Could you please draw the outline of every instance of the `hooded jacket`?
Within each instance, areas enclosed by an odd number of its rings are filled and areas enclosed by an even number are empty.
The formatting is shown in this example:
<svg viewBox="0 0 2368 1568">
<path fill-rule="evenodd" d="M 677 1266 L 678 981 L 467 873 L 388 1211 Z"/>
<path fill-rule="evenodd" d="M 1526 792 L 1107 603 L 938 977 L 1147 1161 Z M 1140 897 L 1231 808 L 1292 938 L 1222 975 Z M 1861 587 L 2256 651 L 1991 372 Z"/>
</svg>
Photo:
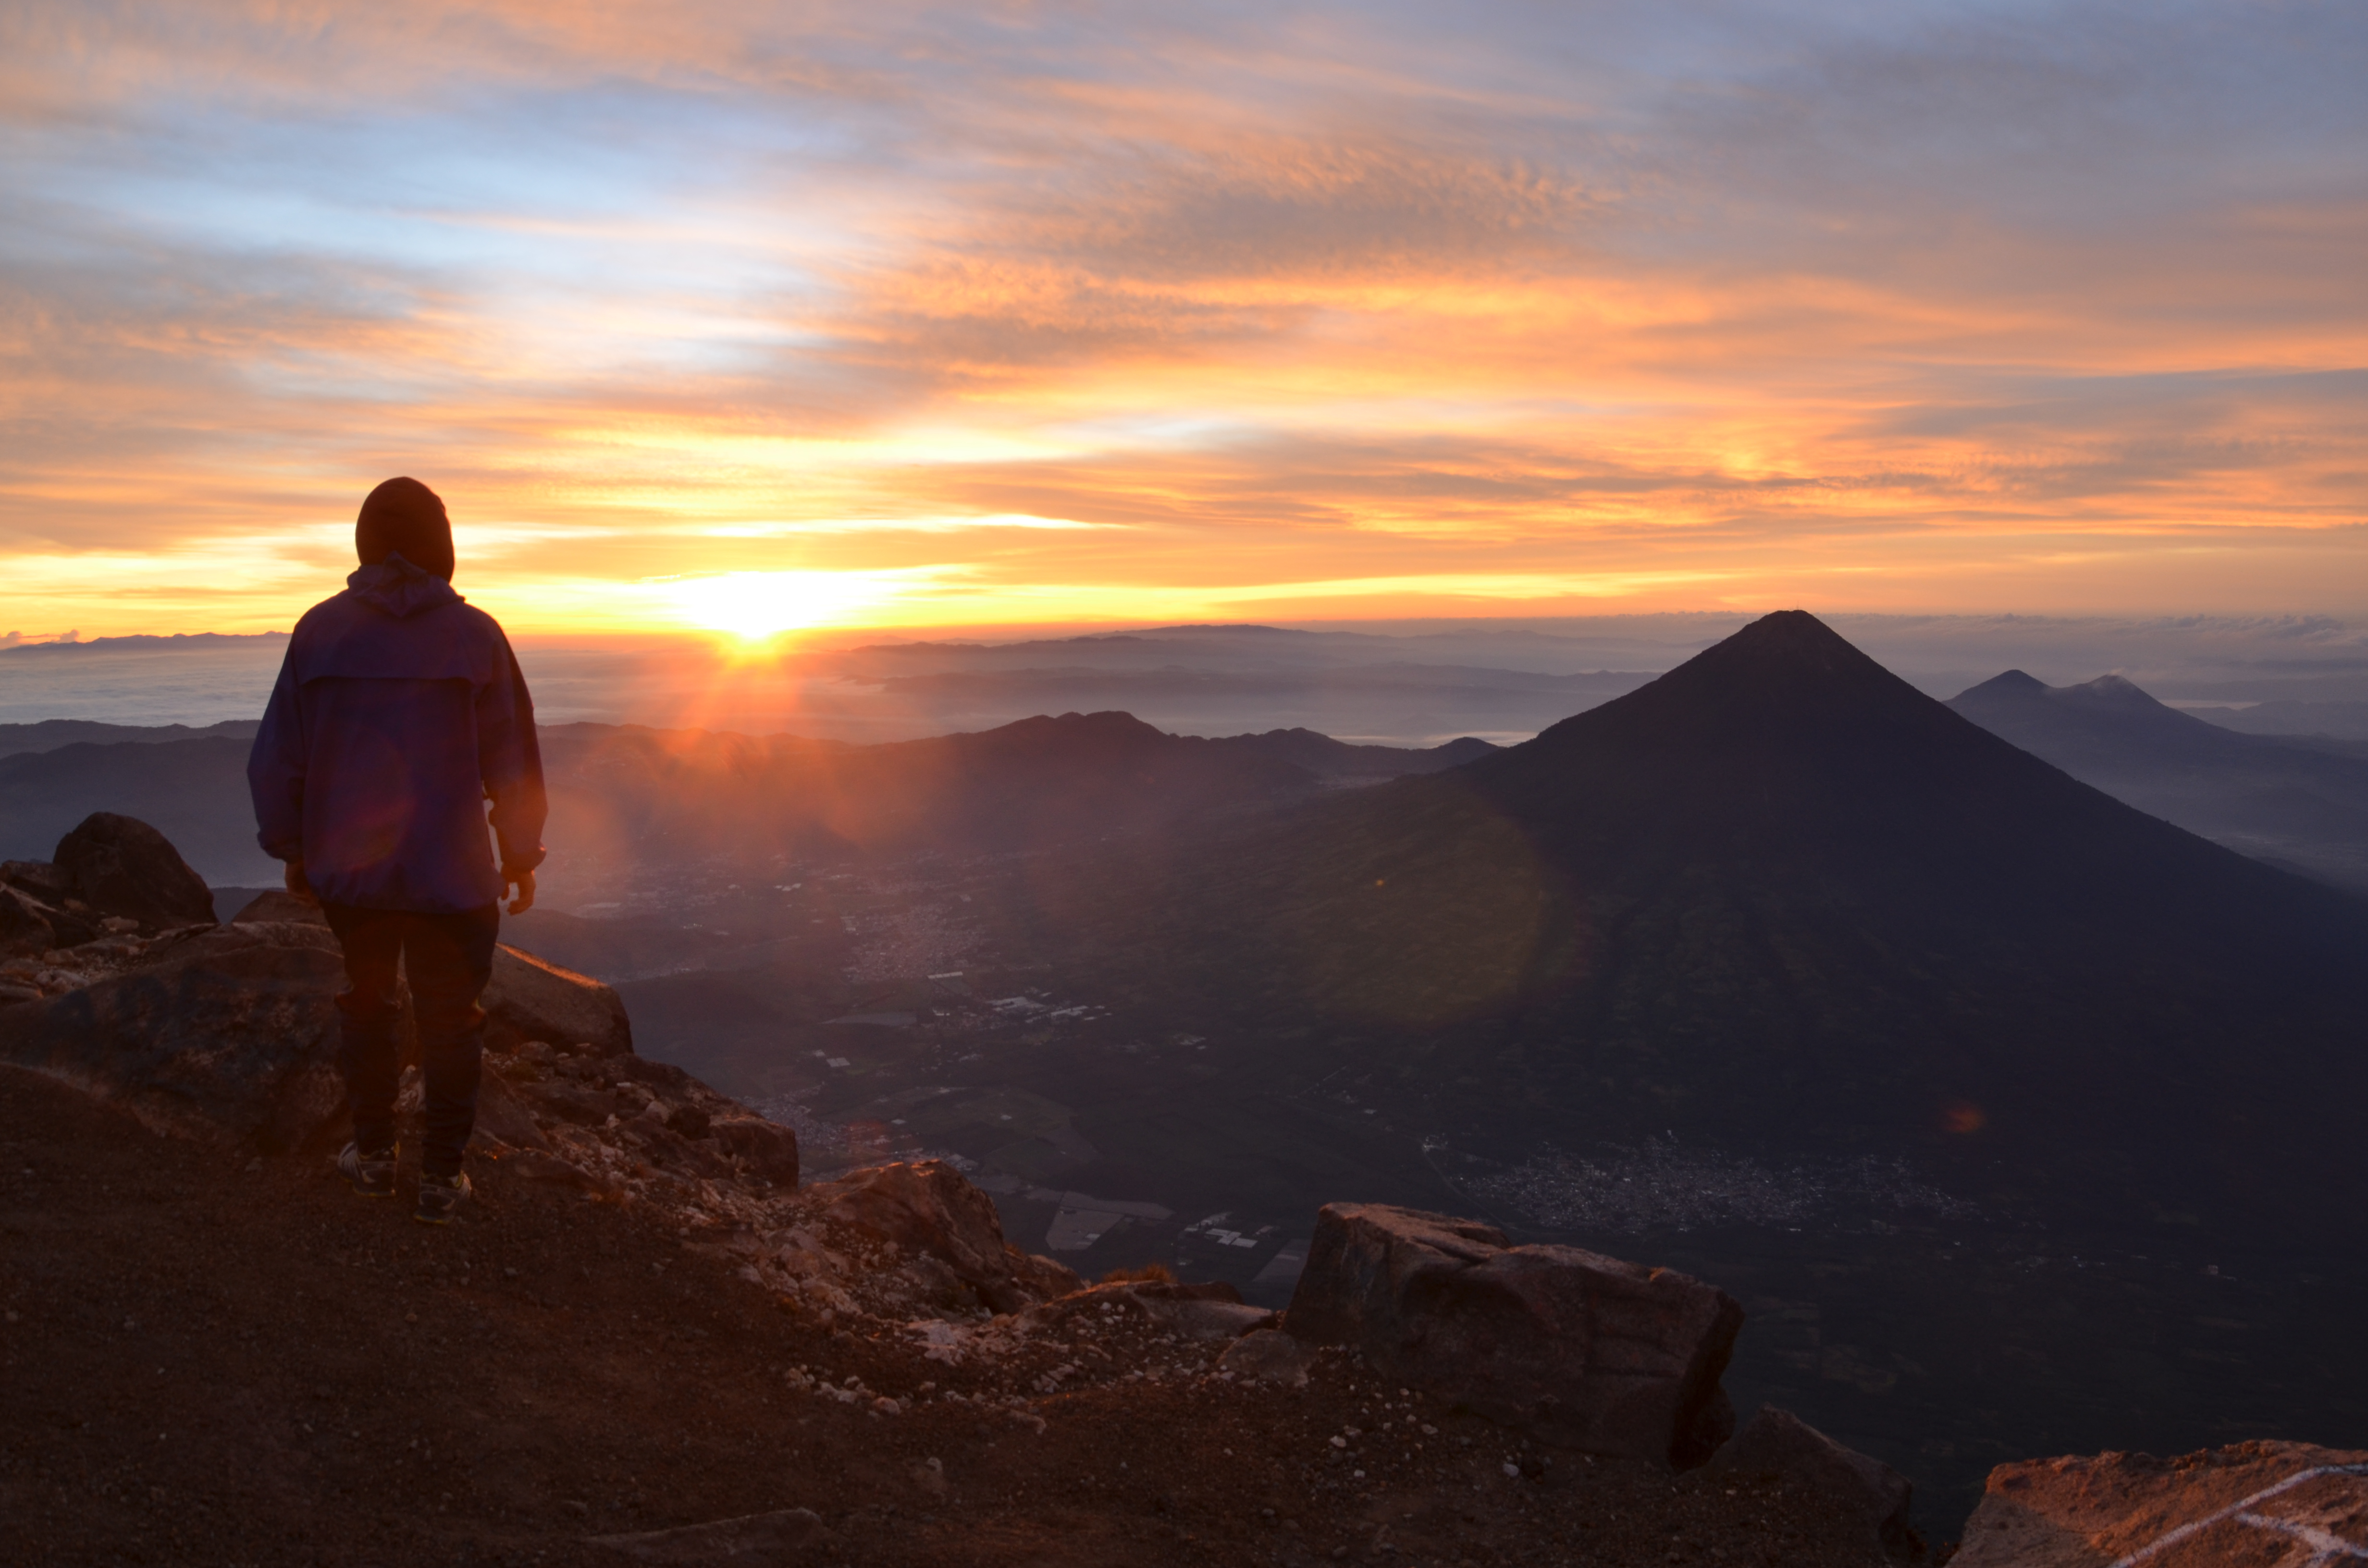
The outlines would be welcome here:
<svg viewBox="0 0 2368 1568">
<path fill-rule="evenodd" d="M 368 908 L 446 913 L 481 908 L 499 899 L 504 884 L 488 842 L 486 801 L 503 869 L 514 874 L 540 865 L 547 804 L 529 694 L 507 640 L 493 618 L 465 602 L 448 582 L 392 553 L 349 575 L 347 590 L 315 606 L 298 622 L 250 756 L 248 773 L 263 850 L 280 860 L 302 860 L 313 892 L 325 902 Z"/>
</svg>

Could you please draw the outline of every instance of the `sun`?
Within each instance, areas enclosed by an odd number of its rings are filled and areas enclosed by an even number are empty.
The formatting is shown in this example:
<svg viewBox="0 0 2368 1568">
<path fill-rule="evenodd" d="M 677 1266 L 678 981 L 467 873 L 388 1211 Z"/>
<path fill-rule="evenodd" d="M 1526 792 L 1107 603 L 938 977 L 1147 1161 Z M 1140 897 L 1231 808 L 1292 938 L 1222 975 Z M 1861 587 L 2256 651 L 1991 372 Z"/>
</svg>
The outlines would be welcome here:
<svg viewBox="0 0 2368 1568">
<path fill-rule="evenodd" d="M 666 580 L 661 585 L 680 622 L 728 634 L 746 642 L 760 642 L 788 632 L 841 622 L 880 603 L 891 591 L 871 573 L 801 572 L 744 572 Z"/>
</svg>

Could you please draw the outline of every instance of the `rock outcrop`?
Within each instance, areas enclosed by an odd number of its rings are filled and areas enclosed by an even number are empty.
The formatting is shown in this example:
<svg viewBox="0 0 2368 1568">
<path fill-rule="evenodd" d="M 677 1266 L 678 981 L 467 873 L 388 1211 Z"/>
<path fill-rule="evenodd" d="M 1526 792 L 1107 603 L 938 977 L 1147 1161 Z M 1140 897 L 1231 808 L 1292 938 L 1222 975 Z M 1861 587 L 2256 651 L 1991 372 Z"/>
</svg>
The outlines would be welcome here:
<svg viewBox="0 0 2368 1568">
<path fill-rule="evenodd" d="M 533 1040 L 585 1047 L 604 1057 L 632 1054 L 631 1024 L 621 999 L 610 986 L 506 945 L 496 946 L 493 973 L 480 1003 L 487 1014 L 487 1044 L 497 1051 Z M 295 923 L 326 926 L 318 907 L 277 890 L 259 894 L 233 917 L 233 925 Z"/>
<path fill-rule="evenodd" d="M 1715 1453 L 1706 1469 L 1715 1473 L 1775 1475 L 1818 1496 L 1835 1515 L 1862 1521 L 1873 1544 L 1896 1562 L 1920 1559 L 1925 1545 L 1910 1522 L 1913 1487 L 1907 1478 L 1883 1462 L 1847 1448 L 1783 1410 L 1763 1405 L 1735 1437 Z"/>
<path fill-rule="evenodd" d="M 480 1002 L 487 1015 L 487 1044 L 495 1047 L 535 1040 L 586 1046 L 602 1056 L 621 1057 L 632 1055 L 630 1023 L 622 1001 L 610 986 L 503 945 L 496 948 L 493 975 Z"/>
<path fill-rule="evenodd" d="M 1731 1296 L 1691 1278 L 1561 1245 L 1511 1246 L 1503 1233 L 1484 1223 L 1387 1206 L 1334 1204 L 1320 1210 L 1308 1260 L 1284 1320 L 1284 1331 L 1307 1343 L 1354 1347 L 1386 1373 L 1500 1422 L 1573 1448 L 1635 1456 L 1682 1470 L 1701 1465 L 1733 1431 L 1733 1414 L 1720 1383 L 1744 1314 Z"/>
<path fill-rule="evenodd" d="M 1982 1501 L 1967 1523 L 1952 1568 L 2107 1568 L 2143 1563 L 2147 1568 L 2239 1568 L 2239 1564 L 2334 1564 L 2368 1559 L 2368 1450 L 2334 1450 L 2298 1443 L 2251 1442 L 2168 1459 L 2120 1452 L 2009 1463 L 1991 1471 Z"/>
<path fill-rule="evenodd" d="M 146 937 L 130 928 L 0 972 L 5 996 L 21 1005 L 0 1007 L 0 1058 L 59 1076 L 124 1105 L 159 1130 L 274 1151 L 323 1148 L 344 1135 L 343 1087 L 336 1067 L 336 995 L 343 984 L 342 956 L 316 907 L 278 892 L 256 899 L 226 927 L 188 924 Z M 611 988 L 502 947 L 486 995 L 489 1041 L 497 1051 L 557 1040 L 584 1054 L 633 1061 L 622 1004 Z M 131 819 L 90 819 L 84 866 L 101 866 L 94 892 L 135 881 L 130 868 L 159 869 L 154 906 L 175 913 L 171 868 L 180 863 L 167 842 Z M 484 1142 L 547 1149 L 538 1117 L 504 1081 L 484 1090 L 479 1122 Z M 795 1184 L 794 1136 L 783 1128 L 738 1137 L 766 1181 Z M 52 919 L 18 884 L 0 891 L 0 927 L 37 928 Z M 701 1123 L 759 1119 L 735 1103 L 710 1095 Z M 734 1174 L 745 1161 L 718 1149 L 699 1174 Z M 118 891 L 119 908 L 137 902 Z"/>
<path fill-rule="evenodd" d="M 96 812 L 87 817 L 60 841 L 51 858 L 55 866 L 70 877 L 74 892 L 99 914 L 136 920 L 144 930 L 214 924 L 211 892 L 162 833 L 142 821 L 111 812 Z"/>
<path fill-rule="evenodd" d="M 936 1259 L 991 1311 L 1006 1313 L 1051 1296 L 1064 1295 L 1084 1286 L 1078 1275 L 1050 1259 L 1030 1256 L 1006 1241 L 992 1199 L 942 1161 L 899 1162 L 861 1170 L 807 1189 L 806 1207 L 818 1220 L 894 1247 Z"/>
<path fill-rule="evenodd" d="M 165 939 L 125 956 L 125 966 L 45 999 L 0 1010 L 0 1059 L 44 1072 L 123 1105 L 153 1127 L 186 1136 L 276 1150 L 306 1146 L 327 1120 L 342 1114 L 343 1092 L 336 1069 L 334 994 L 342 983 L 342 959 L 327 929 L 290 924 L 213 929 Z"/>
<path fill-rule="evenodd" d="M 53 861 L 0 861 L 0 1009 L 77 991 L 137 961 L 154 939 L 212 927 L 211 894 L 162 834 L 138 820 L 103 812 L 88 817 L 60 842 Z"/>
<path fill-rule="evenodd" d="M 971 1323 L 1078 1290 L 1084 1282 L 1065 1267 L 1008 1244 L 991 1199 L 944 1164 L 887 1165 L 801 1192 L 797 1137 L 673 1066 L 635 1056 L 622 1000 L 609 986 L 503 946 L 484 999 L 489 1028 L 474 1149 L 521 1175 L 663 1210 L 694 1243 L 745 1256 L 747 1275 L 822 1312 Z M 65 953 L 48 948 L 0 1013 L 0 1060 L 39 1071 L 122 1105 L 158 1131 L 258 1152 L 326 1150 L 346 1134 L 334 997 L 343 984 L 342 955 L 317 906 L 276 891 L 257 896 L 225 926 L 187 925 L 142 937 L 130 915 L 108 937 Z M 92 888 L 123 908 L 135 903 L 123 888 L 149 873 L 152 910 L 172 915 L 188 900 L 170 874 L 179 857 L 142 824 L 93 817 L 74 865 L 16 865 L 0 892 L 0 932 L 38 946 L 80 915 L 72 905 L 45 903 L 94 867 Z M 420 1085 L 409 1070 L 398 1110 L 416 1116 Z"/>
</svg>

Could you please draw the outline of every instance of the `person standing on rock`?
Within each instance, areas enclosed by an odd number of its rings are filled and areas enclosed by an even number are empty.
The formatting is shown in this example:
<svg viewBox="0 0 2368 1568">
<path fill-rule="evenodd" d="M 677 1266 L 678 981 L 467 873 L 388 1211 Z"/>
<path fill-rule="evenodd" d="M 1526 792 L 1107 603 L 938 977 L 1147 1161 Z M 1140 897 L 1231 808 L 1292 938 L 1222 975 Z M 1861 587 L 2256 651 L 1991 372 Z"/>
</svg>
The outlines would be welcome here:
<svg viewBox="0 0 2368 1568">
<path fill-rule="evenodd" d="M 320 907 L 343 950 L 348 987 L 336 998 L 352 1136 L 336 1168 L 362 1196 L 394 1195 L 400 963 L 409 982 L 424 1078 L 424 1132 L 416 1218 L 448 1222 L 469 1190 L 462 1156 L 476 1117 L 484 1015 L 478 1004 L 491 971 L 503 894 L 513 888 L 512 915 L 532 907 L 547 804 L 529 692 L 501 627 L 450 587 L 456 560 L 446 506 L 429 487 L 408 477 L 383 482 L 363 502 L 355 530 L 359 564 L 344 591 L 312 608 L 297 624 L 250 756 L 248 773 L 263 850 L 283 862 L 289 892 Z"/>
</svg>

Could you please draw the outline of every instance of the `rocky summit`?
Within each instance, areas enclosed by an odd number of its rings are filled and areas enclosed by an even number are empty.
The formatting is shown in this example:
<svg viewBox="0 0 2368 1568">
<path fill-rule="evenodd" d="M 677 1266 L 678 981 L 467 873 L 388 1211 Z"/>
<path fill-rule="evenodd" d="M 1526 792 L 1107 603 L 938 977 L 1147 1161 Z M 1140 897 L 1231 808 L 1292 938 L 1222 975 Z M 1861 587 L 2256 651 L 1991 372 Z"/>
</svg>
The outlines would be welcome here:
<svg viewBox="0 0 2368 1568">
<path fill-rule="evenodd" d="M 1519 1246 L 1478 1221 L 1374 1205 L 1330 1205 L 1287 1312 L 1153 1268 L 1091 1282 L 1008 1241 L 991 1199 L 943 1161 L 896 1162 L 802 1183 L 795 1136 L 675 1068 L 639 1057 L 613 991 L 507 949 L 486 1004 L 494 1021 L 471 1204 L 452 1227 L 426 1233 L 331 1179 L 324 1154 L 343 1135 L 328 1051 L 335 946 L 304 905 L 267 894 L 226 926 L 179 919 L 170 860 L 130 824 L 104 835 L 160 881 L 58 862 L 10 870 L 14 910 L 78 944 L 44 948 L 0 1012 L 1 1503 L 12 1562 L 1152 1564 L 1326 1562 L 1863 1565 L 1939 1560 L 1911 1523 L 1907 1480 L 1773 1409 L 1737 1425 L 1718 1382 L 1744 1314 L 1713 1283 L 1565 1246 Z M 2362 1456 L 2263 1443 L 2172 1463 L 2116 1455 L 2001 1467 L 1959 1562 L 2214 1564 L 2368 1555 Z"/>
<path fill-rule="evenodd" d="M 149 824 L 112 812 L 92 813 L 60 841 L 50 861 L 0 861 L 0 1006 L 73 991 L 141 956 L 152 941 L 211 928 L 213 924 L 211 892 L 166 838 Z"/>
</svg>

